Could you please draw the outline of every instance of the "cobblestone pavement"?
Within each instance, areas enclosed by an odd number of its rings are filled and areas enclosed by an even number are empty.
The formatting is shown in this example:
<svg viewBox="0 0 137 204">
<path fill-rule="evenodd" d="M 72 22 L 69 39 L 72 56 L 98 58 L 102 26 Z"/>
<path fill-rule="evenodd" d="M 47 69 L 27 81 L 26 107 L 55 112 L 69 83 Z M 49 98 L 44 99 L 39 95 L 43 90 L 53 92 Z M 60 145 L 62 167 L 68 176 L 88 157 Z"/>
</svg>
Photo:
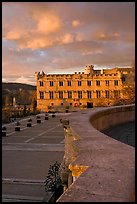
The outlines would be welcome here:
<svg viewBox="0 0 137 204">
<path fill-rule="evenodd" d="M 37 202 L 41 202 L 45 194 L 44 189 L 44 182 L 46 178 L 49 169 L 49 165 L 53 165 L 57 161 L 61 163 L 64 155 L 64 132 L 62 124 L 60 122 L 61 117 L 62 118 L 66 116 L 63 114 L 57 114 L 53 119 L 52 115 L 49 115 L 49 120 L 45 120 L 44 114 L 41 114 L 41 123 L 37 123 L 36 116 L 31 116 L 32 122 L 32 127 L 27 127 L 28 118 L 20 120 L 20 131 L 15 131 L 16 123 L 12 123 L 5 125 L 7 129 L 6 132 L 6 137 L 2 137 L 2 202 Z"/>
<path fill-rule="evenodd" d="M 132 146 L 135 147 L 135 121 L 131 121 L 133 122 L 129 122 L 119 125 L 115 126 L 106 130 L 102 131 L 103 133 L 110 136 L 115 139 L 127 144 Z"/>
</svg>

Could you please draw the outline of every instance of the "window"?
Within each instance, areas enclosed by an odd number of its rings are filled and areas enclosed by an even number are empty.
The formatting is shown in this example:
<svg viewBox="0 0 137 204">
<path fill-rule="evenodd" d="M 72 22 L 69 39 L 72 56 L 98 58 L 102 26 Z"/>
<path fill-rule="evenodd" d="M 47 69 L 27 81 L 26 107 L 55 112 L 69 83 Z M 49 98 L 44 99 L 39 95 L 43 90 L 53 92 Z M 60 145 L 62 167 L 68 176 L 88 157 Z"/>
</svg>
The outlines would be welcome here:
<svg viewBox="0 0 137 204">
<path fill-rule="evenodd" d="M 91 86 L 91 81 L 87 81 L 87 85 L 90 86 Z"/>
<path fill-rule="evenodd" d="M 100 86 L 100 81 L 98 80 L 96 80 L 96 86 Z"/>
<path fill-rule="evenodd" d="M 63 99 L 63 91 L 59 91 L 59 99 Z"/>
<path fill-rule="evenodd" d="M 63 103 L 60 104 L 63 106 Z"/>
<path fill-rule="evenodd" d="M 109 80 L 106 80 L 106 86 L 109 86 Z"/>
<path fill-rule="evenodd" d="M 81 86 L 82 84 L 82 82 L 80 81 L 78 81 L 78 86 Z"/>
<path fill-rule="evenodd" d="M 44 92 L 40 92 L 40 99 L 44 99 Z"/>
<path fill-rule="evenodd" d="M 63 86 L 63 81 L 59 81 L 59 86 Z"/>
<path fill-rule="evenodd" d="M 68 97 L 69 99 L 72 98 L 72 91 L 68 91 Z"/>
<path fill-rule="evenodd" d="M 108 90 L 105 91 L 106 97 L 106 98 L 110 98 L 110 95 Z"/>
<path fill-rule="evenodd" d="M 126 80 L 126 79 L 127 78 L 123 77 L 121 79 L 123 84 Z"/>
<path fill-rule="evenodd" d="M 118 90 L 114 90 L 114 97 L 117 97 L 115 98 L 119 97 L 120 91 Z"/>
<path fill-rule="evenodd" d="M 88 99 L 92 98 L 92 96 L 91 91 L 87 91 L 87 98 L 90 98 Z"/>
<path fill-rule="evenodd" d="M 114 80 L 114 86 L 118 86 L 118 80 Z"/>
<path fill-rule="evenodd" d="M 53 99 L 54 98 L 52 90 L 51 92 L 50 90 L 49 95 L 50 99 Z"/>
<path fill-rule="evenodd" d="M 96 97 L 99 98 L 101 97 L 101 92 L 97 90 L 96 93 Z"/>
<path fill-rule="evenodd" d="M 72 106 L 72 103 L 70 103 L 70 106 Z"/>
<path fill-rule="evenodd" d="M 82 91 L 78 91 L 78 98 L 81 99 L 82 97 Z"/>
<path fill-rule="evenodd" d="M 43 81 L 40 81 L 40 86 L 43 86 L 44 85 Z"/>
<path fill-rule="evenodd" d="M 55 103 L 51 103 L 52 107 L 54 104 Z"/>
<path fill-rule="evenodd" d="M 71 86 L 71 81 L 68 81 L 68 86 Z"/>
<path fill-rule="evenodd" d="M 53 81 L 50 81 L 50 86 L 54 86 L 54 85 Z"/>
</svg>

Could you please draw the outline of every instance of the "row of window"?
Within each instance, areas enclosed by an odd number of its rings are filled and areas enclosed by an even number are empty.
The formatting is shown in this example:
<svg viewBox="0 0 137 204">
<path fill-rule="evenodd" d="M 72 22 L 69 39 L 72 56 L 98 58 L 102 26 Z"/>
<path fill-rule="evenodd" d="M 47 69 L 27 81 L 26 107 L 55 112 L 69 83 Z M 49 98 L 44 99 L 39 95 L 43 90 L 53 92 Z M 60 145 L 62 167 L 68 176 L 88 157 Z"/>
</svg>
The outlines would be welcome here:
<svg viewBox="0 0 137 204">
<path fill-rule="evenodd" d="M 96 80 L 96 86 L 100 86 L 101 85 L 101 81 L 100 80 Z M 91 86 L 92 85 L 92 81 L 88 80 L 87 83 L 88 86 Z M 118 80 L 114 80 L 114 86 L 118 86 Z M 59 86 L 63 86 L 64 85 L 63 81 L 59 81 Z M 67 85 L 70 86 L 72 86 L 72 81 L 68 81 Z M 106 86 L 109 86 L 109 82 L 111 81 L 107 80 L 104 82 L 106 82 Z M 82 86 L 82 81 L 78 81 L 78 86 Z M 44 82 L 42 81 L 40 81 L 40 86 L 44 86 Z M 52 81 L 50 81 L 50 86 L 54 86 L 54 82 Z"/>
<path fill-rule="evenodd" d="M 63 91 L 59 91 L 58 94 L 59 99 L 63 99 L 64 98 L 63 95 Z M 92 98 L 92 91 L 87 91 L 87 98 L 90 99 Z M 118 90 L 114 90 L 114 97 L 118 97 L 120 93 L 120 91 Z M 105 92 L 105 96 L 106 98 L 110 98 L 110 91 L 106 90 Z M 101 97 L 101 92 L 102 91 L 98 90 L 96 92 L 96 97 L 99 98 Z M 54 99 L 54 92 L 50 91 L 52 92 L 49 92 L 49 97 L 50 99 Z M 82 99 L 82 91 L 78 91 L 77 95 L 78 97 L 78 99 Z M 68 91 L 67 93 L 68 95 L 68 99 L 72 99 L 72 91 Z M 40 92 L 40 99 L 44 99 L 44 92 Z"/>
</svg>

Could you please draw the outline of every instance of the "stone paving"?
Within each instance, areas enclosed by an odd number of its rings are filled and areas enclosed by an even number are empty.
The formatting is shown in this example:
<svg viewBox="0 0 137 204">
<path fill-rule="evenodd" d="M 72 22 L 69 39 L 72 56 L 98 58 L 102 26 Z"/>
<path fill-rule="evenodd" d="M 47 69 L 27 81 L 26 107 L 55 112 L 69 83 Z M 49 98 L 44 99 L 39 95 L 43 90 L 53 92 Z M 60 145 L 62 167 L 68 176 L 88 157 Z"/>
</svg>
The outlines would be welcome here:
<svg viewBox="0 0 137 204">
<path fill-rule="evenodd" d="M 2 138 L 2 202 L 37 202 L 41 202 L 45 194 L 44 189 L 44 181 L 46 178 L 49 169 L 49 165 L 53 165 L 57 161 L 61 163 L 64 155 L 64 132 L 62 124 L 60 122 L 61 118 L 65 117 L 65 114 L 56 114 L 56 118 L 52 118 L 49 114 L 49 120 L 45 120 L 44 114 L 41 114 L 41 123 L 37 123 L 36 116 L 31 116 L 32 122 L 32 127 L 27 127 L 27 122 L 28 118 L 20 120 L 20 125 L 21 131 L 15 131 L 16 123 L 12 123 L 5 125 L 7 128 L 7 136 Z"/>
</svg>

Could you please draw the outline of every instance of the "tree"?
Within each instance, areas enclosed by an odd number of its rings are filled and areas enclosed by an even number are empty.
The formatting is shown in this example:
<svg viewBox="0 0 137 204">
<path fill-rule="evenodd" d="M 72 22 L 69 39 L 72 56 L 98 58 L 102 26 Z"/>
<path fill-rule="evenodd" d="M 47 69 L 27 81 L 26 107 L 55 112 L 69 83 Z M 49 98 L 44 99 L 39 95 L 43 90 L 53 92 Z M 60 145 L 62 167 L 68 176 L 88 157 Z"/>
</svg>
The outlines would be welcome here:
<svg viewBox="0 0 137 204">
<path fill-rule="evenodd" d="M 123 90 L 124 100 L 125 98 L 128 104 L 136 102 L 135 101 L 135 66 L 133 63 L 130 71 L 130 72 L 127 77 L 127 83 L 124 85 Z"/>
</svg>

